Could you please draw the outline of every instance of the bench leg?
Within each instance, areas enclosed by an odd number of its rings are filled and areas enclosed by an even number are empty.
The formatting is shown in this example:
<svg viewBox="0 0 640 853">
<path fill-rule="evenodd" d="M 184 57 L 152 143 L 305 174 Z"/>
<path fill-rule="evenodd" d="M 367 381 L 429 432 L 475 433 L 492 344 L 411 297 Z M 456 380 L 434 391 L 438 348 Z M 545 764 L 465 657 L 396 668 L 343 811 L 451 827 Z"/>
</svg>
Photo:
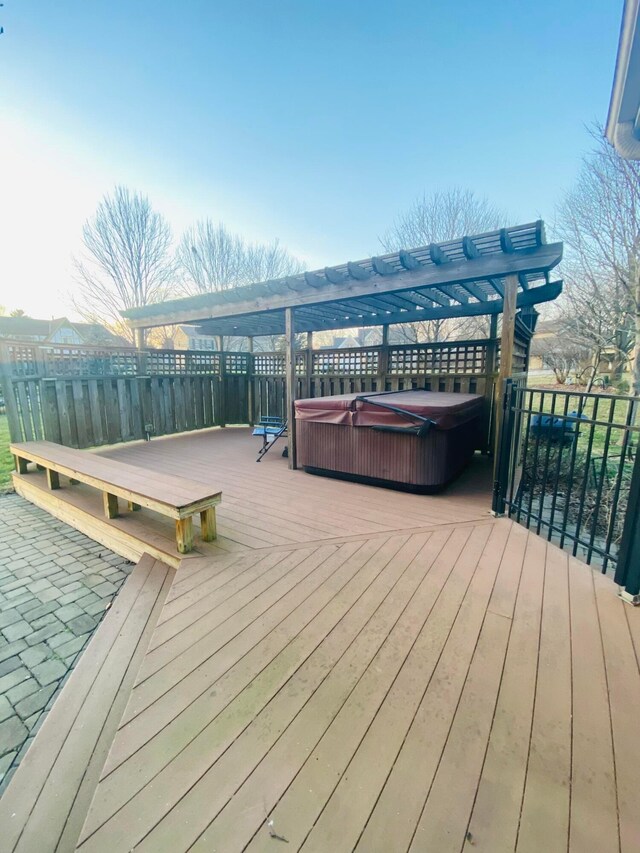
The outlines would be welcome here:
<svg viewBox="0 0 640 853">
<path fill-rule="evenodd" d="M 115 518 L 119 515 L 118 506 L 118 500 L 116 496 L 107 492 L 103 492 L 103 502 L 105 514 L 107 518 Z"/>
<path fill-rule="evenodd" d="M 217 536 L 215 507 L 210 507 L 200 512 L 201 526 L 201 534 L 203 541 L 209 542 L 215 540 Z"/>
<path fill-rule="evenodd" d="M 59 473 L 55 471 L 50 469 L 46 469 L 46 476 L 48 488 L 51 490 L 60 489 Z"/>
<path fill-rule="evenodd" d="M 136 503 L 132 501 L 128 501 L 128 510 L 131 511 L 137 511 L 141 510 L 141 505 Z"/>
<path fill-rule="evenodd" d="M 15 464 L 16 471 L 21 474 L 27 474 L 27 460 L 16 455 L 14 456 Z"/>
<path fill-rule="evenodd" d="M 193 524 L 192 517 L 190 516 L 186 518 L 176 520 L 176 536 L 177 548 L 180 553 L 189 553 L 193 547 Z"/>
</svg>

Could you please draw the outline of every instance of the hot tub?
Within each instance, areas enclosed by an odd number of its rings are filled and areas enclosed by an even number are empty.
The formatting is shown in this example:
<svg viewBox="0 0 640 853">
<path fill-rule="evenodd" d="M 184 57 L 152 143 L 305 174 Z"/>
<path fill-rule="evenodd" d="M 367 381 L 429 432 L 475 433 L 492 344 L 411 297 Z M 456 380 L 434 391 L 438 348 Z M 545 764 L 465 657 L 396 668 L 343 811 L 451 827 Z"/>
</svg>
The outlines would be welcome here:
<svg viewBox="0 0 640 853">
<path fill-rule="evenodd" d="M 481 395 L 411 390 L 407 391 L 370 394 L 353 394 L 299 400 L 295 401 L 298 464 L 311 473 L 347 478 L 383 486 L 419 492 L 435 492 L 442 488 L 462 471 L 481 444 L 481 430 L 484 400 Z"/>
</svg>

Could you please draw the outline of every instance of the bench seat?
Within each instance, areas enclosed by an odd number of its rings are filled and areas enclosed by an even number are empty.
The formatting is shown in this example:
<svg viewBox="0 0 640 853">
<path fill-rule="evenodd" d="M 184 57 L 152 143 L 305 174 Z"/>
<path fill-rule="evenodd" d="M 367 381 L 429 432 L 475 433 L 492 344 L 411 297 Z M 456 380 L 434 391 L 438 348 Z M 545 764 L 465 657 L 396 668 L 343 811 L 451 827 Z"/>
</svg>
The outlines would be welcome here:
<svg viewBox="0 0 640 853">
<path fill-rule="evenodd" d="M 21 474 L 27 474 L 27 461 L 45 468 L 49 489 L 60 488 L 59 474 L 102 490 L 105 513 L 111 519 L 118 515 L 118 497 L 127 500 L 130 510 L 136 510 L 143 506 L 165 516 L 175 519 L 178 552 L 187 553 L 193 548 L 193 515 L 200 512 L 202 537 L 204 541 L 213 541 L 216 537 L 215 506 L 221 502 L 221 491 L 214 492 L 206 485 L 189 479 L 145 469 L 88 452 L 66 447 L 49 441 L 35 441 L 10 444 L 10 450 L 16 461 L 16 471 Z"/>
</svg>

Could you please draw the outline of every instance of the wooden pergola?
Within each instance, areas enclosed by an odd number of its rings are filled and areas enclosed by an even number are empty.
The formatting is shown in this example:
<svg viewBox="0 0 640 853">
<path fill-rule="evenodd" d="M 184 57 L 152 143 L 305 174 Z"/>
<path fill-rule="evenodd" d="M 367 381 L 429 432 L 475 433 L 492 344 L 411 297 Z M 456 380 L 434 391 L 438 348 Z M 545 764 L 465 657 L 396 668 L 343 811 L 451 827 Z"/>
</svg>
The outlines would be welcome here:
<svg viewBox="0 0 640 853">
<path fill-rule="evenodd" d="M 289 421 L 289 466 L 296 467 L 294 404 L 295 396 L 295 333 L 361 327 L 381 326 L 386 341 L 389 325 L 442 319 L 502 314 L 500 380 L 508 378 L 511 372 L 516 310 L 553 300 L 562 292 L 562 281 L 550 281 L 550 273 L 562 259 L 563 243 L 546 243 L 542 220 L 409 250 L 405 250 L 278 279 L 137 308 L 122 312 L 132 328 L 139 329 L 183 323 L 198 324 L 204 333 L 223 336 L 285 335 L 287 406 Z"/>
</svg>

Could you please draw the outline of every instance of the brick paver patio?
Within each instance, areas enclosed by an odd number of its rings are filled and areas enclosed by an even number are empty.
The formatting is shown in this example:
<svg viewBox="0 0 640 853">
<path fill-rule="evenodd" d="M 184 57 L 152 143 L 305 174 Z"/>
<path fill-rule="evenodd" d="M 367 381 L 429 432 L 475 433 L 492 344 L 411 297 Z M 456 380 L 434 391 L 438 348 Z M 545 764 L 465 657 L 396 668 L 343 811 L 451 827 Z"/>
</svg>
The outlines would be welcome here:
<svg viewBox="0 0 640 853">
<path fill-rule="evenodd" d="M 15 494 L 0 495 L 0 792 L 4 789 L 61 687 L 131 567 L 127 561 Z"/>
</svg>

